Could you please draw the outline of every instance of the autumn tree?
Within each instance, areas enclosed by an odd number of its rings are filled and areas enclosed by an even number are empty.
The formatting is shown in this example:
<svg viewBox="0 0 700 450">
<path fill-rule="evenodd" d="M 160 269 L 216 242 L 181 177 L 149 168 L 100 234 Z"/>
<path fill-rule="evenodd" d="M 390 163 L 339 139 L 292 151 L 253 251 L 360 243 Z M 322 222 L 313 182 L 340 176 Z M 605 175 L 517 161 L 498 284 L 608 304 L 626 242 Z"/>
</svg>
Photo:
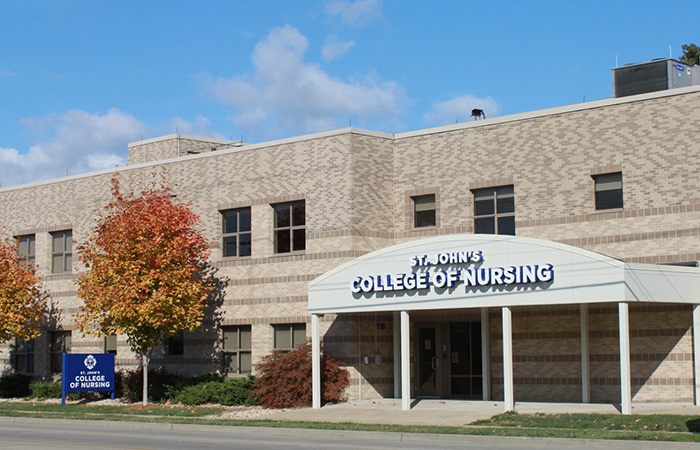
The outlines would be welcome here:
<svg viewBox="0 0 700 450">
<path fill-rule="evenodd" d="M 17 240 L 7 237 L 0 237 L 0 342 L 5 342 L 13 338 L 28 340 L 39 336 L 41 324 L 46 314 L 46 304 L 45 299 L 41 294 L 40 281 L 32 264 L 22 261 Z"/>
<path fill-rule="evenodd" d="M 184 330 L 192 330 L 201 324 L 206 298 L 211 290 L 210 278 L 203 274 L 209 252 L 209 244 L 198 229 L 199 217 L 189 209 L 189 205 L 179 202 L 165 184 L 165 174 L 159 182 L 154 173 L 153 182 L 139 194 L 122 193 L 117 175 L 112 178 L 112 200 L 98 215 L 97 222 L 87 240 L 77 246 L 80 258 L 86 269 L 78 281 L 78 294 L 84 301 L 78 314 L 77 326 L 82 332 L 95 335 L 125 334 L 132 350 L 141 356 L 143 379 L 143 404 L 148 402 L 147 380 L 148 364 L 152 349 L 166 338 Z"/>
</svg>

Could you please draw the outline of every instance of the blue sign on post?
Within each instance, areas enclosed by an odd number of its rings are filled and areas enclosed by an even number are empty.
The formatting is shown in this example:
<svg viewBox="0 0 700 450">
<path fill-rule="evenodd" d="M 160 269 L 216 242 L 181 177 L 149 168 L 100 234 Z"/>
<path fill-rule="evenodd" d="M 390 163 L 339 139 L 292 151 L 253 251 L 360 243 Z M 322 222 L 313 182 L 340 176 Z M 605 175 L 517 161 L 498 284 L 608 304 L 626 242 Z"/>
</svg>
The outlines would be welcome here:
<svg viewBox="0 0 700 450">
<path fill-rule="evenodd" d="M 62 383 L 62 405 L 65 405 L 66 393 L 71 392 L 100 391 L 112 391 L 111 398 L 114 399 L 115 389 L 115 354 L 71 354 L 63 353 L 63 360 Z"/>
</svg>

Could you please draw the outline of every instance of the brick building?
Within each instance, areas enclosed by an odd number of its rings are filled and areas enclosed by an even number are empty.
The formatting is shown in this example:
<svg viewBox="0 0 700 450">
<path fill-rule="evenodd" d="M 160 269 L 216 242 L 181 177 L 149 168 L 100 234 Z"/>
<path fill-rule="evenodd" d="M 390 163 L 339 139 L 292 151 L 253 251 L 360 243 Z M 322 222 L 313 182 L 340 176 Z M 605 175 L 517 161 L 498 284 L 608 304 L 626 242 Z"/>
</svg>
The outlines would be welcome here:
<svg viewBox="0 0 700 450">
<path fill-rule="evenodd" d="M 150 366 L 191 374 L 220 370 L 233 376 L 250 372 L 261 358 L 276 348 L 288 349 L 312 336 L 308 283 L 328 272 L 368 254 L 400 244 L 483 233 L 536 239 L 596 253 L 627 263 L 694 265 L 700 258 L 700 194 L 696 187 L 700 153 L 696 124 L 700 116 L 700 86 L 682 88 L 604 100 L 393 135 L 349 128 L 254 145 L 174 134 L 130 144 L 127 167 L 0 189 L 0 224 L 20 238 L 20 247 L 37 265 L 56 309 L 43 334 L 32 342 L 0 345 L 0 370 L 28 372 L 42 379 L 59 372 L 61 352 L 115 352 L 119 367 L 134 367 L 138 362 L 122 336 L 99 338 L 80 335 L 73 325 L 80 303 L 74 282 L 81 269 L 72 243 L 82 241 L 95 222 L 95 211 L 110 201 L 110 178 L 117 172 L 124 186 L 138 188 L 146 176 L 165 167 L 179 199 L 191 202 L 207 237 L 218 242 L 210 260 L 226 283 L 218 311 L 197 331 L 173 337 L 156 349 Z M 630 388 L 632 401 L 695 401 L 697 353 L 693 344 L 694 305 L 686 300 L 635 302 L 622 298 L 593 300 L 585 309 L 576 301 L 511 306 L 513 394 L 516 401 L 621 402 L 621 394 L 620 301 L 629 307 Z M 504 399 L 503 316 L 500 307 L 483 306 L 413 310 L 407 316 L 410 329 L 410 396 Z M 326 313 L 317 319 L 324 349 L 345 362 L 351 374 L 350 399 L 399 396 L 398 306 L 380 311 Z M 694 277 L 697 269 L 682 267 L 672 271 Z"/>
</svg>

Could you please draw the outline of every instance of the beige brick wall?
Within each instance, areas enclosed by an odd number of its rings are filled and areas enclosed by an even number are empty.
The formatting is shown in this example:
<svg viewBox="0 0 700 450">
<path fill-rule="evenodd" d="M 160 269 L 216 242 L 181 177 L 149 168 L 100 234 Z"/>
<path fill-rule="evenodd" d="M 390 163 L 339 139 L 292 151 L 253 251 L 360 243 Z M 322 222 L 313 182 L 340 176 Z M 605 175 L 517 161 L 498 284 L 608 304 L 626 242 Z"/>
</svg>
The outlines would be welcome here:
<svg viewBox="0 0 700 450">
<path fill-rule="evenodd" d="M 219 325 L 252 324 L 254 363 L 272 350 L 272 323 L 308 323 L 306 284 L 317 276 L 367 252 L 399 242 L 436 235 L 473 232 L 473 189 L 514 184 L 517 234 L 562 242 L 634 262 L 670 262 L 700 260 L 700 194 L 694 186 L 700 163 L 700 148 L 695 131 L 700 112 L 700 90 L 686 90 L 594 104 L 585 104 L 559 111 L 478 122 L 393 137 L 378 133 L 345 130 L 232 149 L 214 140 L 180 137 L 180 150 L 217 151 L 163 162 L 178 199 L 189 202 L 202 219 L 202 230 L 214 243 L 211 261 L 227 284 L 215 320 L 185 338 L 185 354 L 177 360 L 155 352 L 153 364 L 188 373 L 219 369 Z M 0 190 L 0 224 L 15 234 L 36 234 L 37 263 L 58 315 L 51 328 L 73 329 L 80 302 L 71 275 L 50 274 L 50 232 L 72 228 L 75 241 L 84 240 L 94 223 L 95 211 L 110 201 L 110 174 L 96 174 Z M 518 312 L 514 317 L 516 366 L 516 399 L 538 399 L 545 395 L 561 401 L 575 401 L 580 395 L 580 372 L 577 307 L 565 307 L 552 314 L 537 309 Z M 669 310 L 637 311 L 632 307 L 634 394 L 636 400 L 690 399 L 692 345 L 689 328 L 689 312 L 675 305 Z M 595 402 L 619 400 L 616 307 L 601 306 L 591 310 L 592 397 Z M 328 315 L 322 320 L 327 350 L 347 362 L 352 377 L 351 399 L 359 396 L 359 356 L 374 344 L 373 317 L 339 316 Z M 274 255 L 272 203 L 304 199 L 307 207 L 307 251 L 288 255 Z M 177 139 L 168 137 L 130 145 L 130 167 L 119 169 L 123 187 L 137 189 L 162 166 L 153 161 L 177 157 Z M 221 258 L 221 210 L 251 206 L 253 219 L 253 255 L 246 258 Z M 362 366 L 362 398 L 393 394 L 391 315 L 383 320 L 388 328 L 377 335 L 384 363 Z M 624 210 L 595 211 L 592 174 L 623 172 Z M 437 227 L 412 230 L 410 196 L 430 193 L 437 194 Z M 499 340 L 500 314 L 492 314 L 494 397 L 502 394 Z M 99 351 L 100 340 L 74 334 L 74 350 Z M 117 362 L 125 366 L 137 364 L 121 336 Z M 10 346 L 0 346 L 0 365 L 9 370 Z M 37 373 L 44 373 L 43 351 L 37 344 Z M 413 324 L 429 315 L 412 314 Z M 669 334 L 657 339 L 661 329 Z"/>
</svg>

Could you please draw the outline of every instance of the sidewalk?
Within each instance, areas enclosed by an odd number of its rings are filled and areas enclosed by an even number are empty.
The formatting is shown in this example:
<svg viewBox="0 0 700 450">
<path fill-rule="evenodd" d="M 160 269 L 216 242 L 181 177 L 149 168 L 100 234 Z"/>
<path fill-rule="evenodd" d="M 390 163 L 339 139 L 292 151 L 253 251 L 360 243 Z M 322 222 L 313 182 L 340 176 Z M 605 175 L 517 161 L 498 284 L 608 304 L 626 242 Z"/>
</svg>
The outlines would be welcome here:
<svg viewBox="0 0 700 450">
<path fill-rule="evenodd" d="M 381 424 L 461 426 L 477 420 L 486 419 L 503 412 L 504 408 L 503 402 L 491 401 L 487 402 L 479 401 L 426 399 L 415 400 L 411 411 L 401 411 L 401 399 L 376 399 L 378 400 L 357 401 L 325 406 L 319 409 L 306 408 L 284 411 L 266 417 L 275 420 L 333 422 L 348 422 Z M 551 403 L 517 402 L 515 406 L 516 413 L 525 414 L 544 413 L 548 414 L 567 413 L 588 413 L 619 414 L 619 410 L 611 404 Z M 667 414 L 700 415 L 700 407 L 685 403 L 632 403 L 632 414 Z"/>
</svg>

